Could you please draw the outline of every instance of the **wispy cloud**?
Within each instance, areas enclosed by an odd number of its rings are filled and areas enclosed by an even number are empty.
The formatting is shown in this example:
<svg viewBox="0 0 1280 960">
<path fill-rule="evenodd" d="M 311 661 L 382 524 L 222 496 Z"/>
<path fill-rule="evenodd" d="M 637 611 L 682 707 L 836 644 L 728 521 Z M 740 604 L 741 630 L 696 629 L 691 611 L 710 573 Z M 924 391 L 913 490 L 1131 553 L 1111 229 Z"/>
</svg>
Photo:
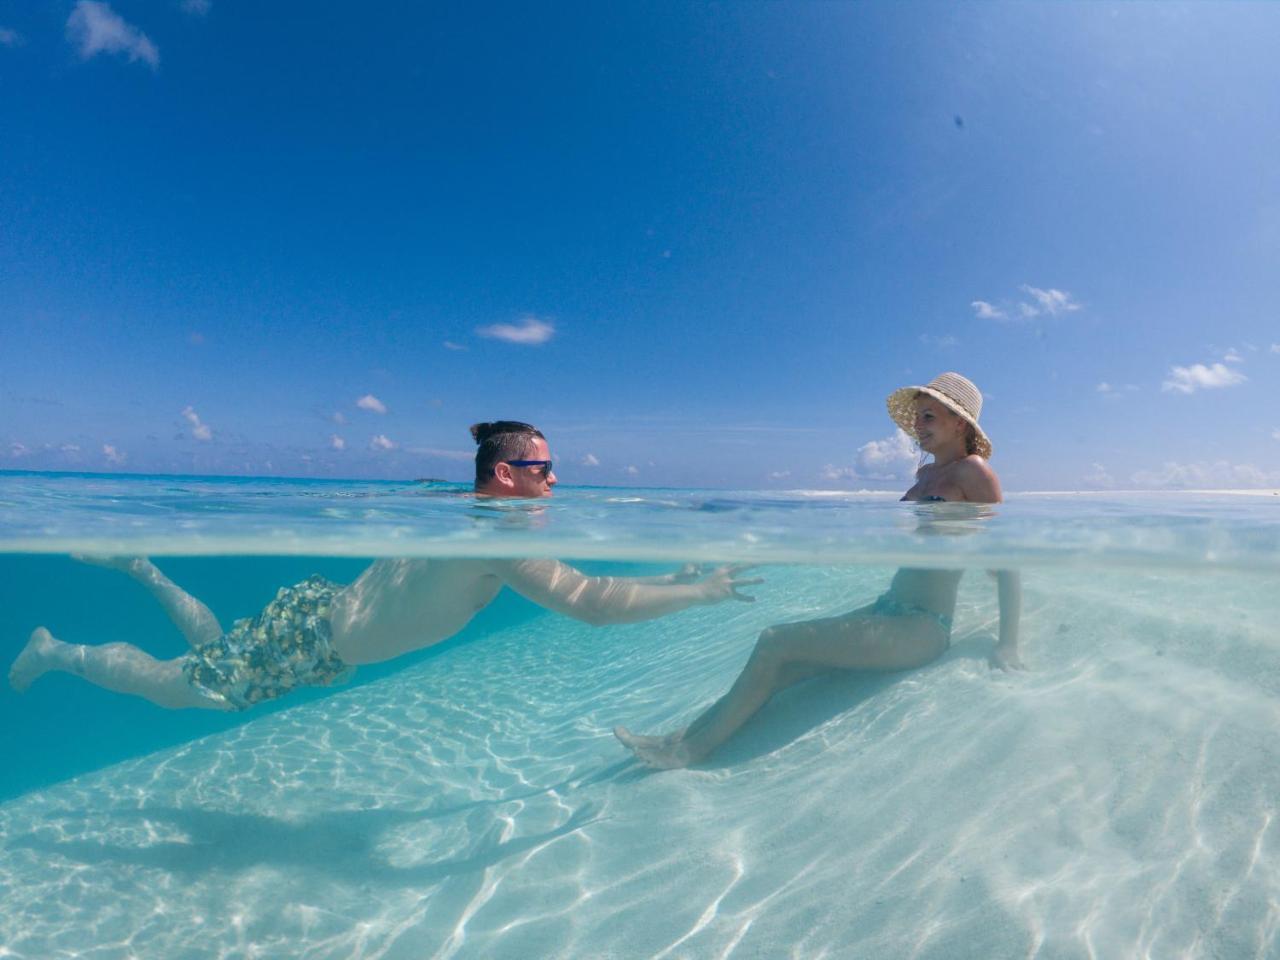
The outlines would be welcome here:
<svg viewBox="0 0 1280 960">
<path fill-rule="evenodd" d="M 0 46 L 9 47 L 16 47 L 24 42 L 23 36 L 13 29 L 4 27 L 0 27 Z"/>
<path fill-rule="evenodd" d="M 102 447 L 102 453 L 108 464 L 117 465 L 124 464 L 127 460 L 127 454 L 119 450 L 113 445 L 105 442 Z"/>
<path fill-rule="evenodd" d="M 1162 384 L 1162 391 L 1190 394 L 1199 389 L 1216 389 L 1239 385 L 1248 379 L 1245 375 L 1220 363 L 1213 363 L 1212 365 L 1196 364 L 1187 367 L 1177 366 L 1172 367 L 1167 378 Z"/>
<path fill-rule="evenodd" d="M 380 451 L 388 451 L 396 448 L 396 443 L 384 435 L 380 434 L 371 438 L 369 446 L 371 450 Z"/>
<path fill-rule="evenodd" d="M 1269 348 L 1269 352 L 1273 354 L 1280 354 L 1280 343 L 1272 343 Z"/>
<path fill-rule="evenodd" d="M 82 59 L 87 60 L 100 53 L 123 54 L 131 62 L 143 61 L 154 70 L 159 66 L 159 51 L 149 38 L 137 28 L 128 23 L 107 4 L 98 0 L 78 0 L 66 23 L 66 35 L 69 42 L 76 46 Z"/>
<path fill-rule="evenodd" d="M 1082 305 L 1076 301 L 1070 293 L 1054 288 L 1046 289 L 1024 284 L 1018 289 L 1030 299 L 1004 300 L 999 305 L 983 300 L 975 300 L 971 302 L 976 319 L 1002 321 L 1030 320 L 1042 316 L 1054 318 L 1082 309 Z"/>
<path fill-rule="evenodd" d="M 372 394 L 367 394 L 356 399 L 356 406 L 361 409 L 381 415 L 385 415 L 387 411 L 385 404 Z"/>
<path fill-rule="evenodd" d="M 1108 489 L 1115 486 L 1115 482 L 1113 478 L 1102 464 L 1093 462 L 1091 471 L 1083 477 L 1083 481 L 1087 486 Z"/>
<path fill-rule="evenodd" d="M 20 442 L 11 442 L 9 449 L 9 455 L 14 458 L 20 458 L 29 454 L 29 448 L 24 444 Z"/>
<path fill-rule="evenodd" d="M 781 470 L 779 471 L 773 471 L 768 474 L 768 478 L 772 480 L 780 480 L 789 478 L 791 475 L 791 470 Z"/>
<path fill-rule="evenodd" d="M 1272 431 L 1271 437 L 1275 440 L 1280 441 L 1280 428 Z"/>
<path fill-rule="evenodd" d="M 940 349 L 945 349 L 957 346 L 959 342 L 956 337 L 949 335 L 944 335 L 920 334 L 919 341 L 924 345 Z"/>
<path fill-rule="evenodd" d="M 197 413 L 192 406 L 189 405 L 183 409 L 181 416 L 192 426 L 192 434 L 197 440 L 204 441 L 210 441 L 212 437 L 211 429 L 205 424 L 201 420 Z"/>
<path fill-rule="evenodd" d="M 1223 357 L 1224 362 L 1229 363 L 1240 363 L 1244 362 L 1244 359 L 1235 348 L 1228 348 Z"/>
<path fill-rule="evenodd" d="M 211 0 L 181 0 L 180 7 L 184 13 L 194 16 L 204 17 L 210 12 L 212 4 Z"/>
<path fill-rule="evenodd" d="M 637 476 L 640 472 L 638 468 L 634 465 L 628 465 L 623 472 L 630 476 Z"/>
<path fill-rule="evenodd" d="M 980 300 L 976 300 L 971 303 L 971 307 L 974 309 L 976 318 L 986 320 L 1002 320 L 1007 318 L 1007 313 L 988 302 Z"/>
<path fill-rule="evenodd" d="M 334 411 L 330 417 L 330 420 L 337 425 L 344 425 L 348 422 L 346 417 L 341 411 Z"/>
<path fill-rule="evenodd" d="M 343 451 L 346 447 L 346 442 L 344 438 L 334 433 L 330 438 L 330 448 L 336 451 Z"/>
<path fill-rule="evenodd" d="M 592 453 L 588 453 L 581 459 L 580 464 L 585 467 L 598 467 L 600 463 L 599 459 Z"/>
<path fill-rule="evenodd" d="M 447 349 L 453 351 L 466 351 L 467 347 L 461 344 L 448 340 L 443 341 L 443 346 Z"/>
<path fill-rule="evenodd" d="M 1069 293 L 1056 289 L 1043 289 L 1028 285 L 1023 285 L 1019 288 L 1034 299 L 1034 307 L 1035 313 L 1029 315 L 1047 314 L 1054 317 L 1081 309 L 1081 305 L 1075 301 Z"/>
<path fill-rule="evenodd" d="M 550 340 L 555 334 L 555 326 L 549 322 L 530 315 L 523 318 L 516 324 L 500 323 L 477 328 L 476 333 L 483 337 L 500 340 L 510 343 L 524 345 L 541 345 Z"/>
<path fill-rule="evenodd" d="M 818 472 L 818 479 L 825 482 L 831 482 L 852 481 L 858 479 L 858 475 L 855 469 L 851 467 L 839 467 L 832 464 L 827 464 Z"/>
<path fill-rule="evenodd" d="M 1159 470 L 1139 471 L 1132 475 L 1132 482 L 1140 488 L 1180 489 L 1195 488 L 1206 489 L 1256 488 L 1280 486 L 1280 471 L 1270 472 L 1262 470 L 1251 464 L 1233 464 L 1224 460 L 1210 462 L 1198 462 L 1186 464 L 1166 461 Z"/>
<path fill-rule="evenodd" d="M 462 462 L 468 462 L 473 460 L 475 455 L 474 451 L 443 448 L 413 446 L 404 448 L 406 452 L 416 455 L 427 456 Z"/>
</svg>

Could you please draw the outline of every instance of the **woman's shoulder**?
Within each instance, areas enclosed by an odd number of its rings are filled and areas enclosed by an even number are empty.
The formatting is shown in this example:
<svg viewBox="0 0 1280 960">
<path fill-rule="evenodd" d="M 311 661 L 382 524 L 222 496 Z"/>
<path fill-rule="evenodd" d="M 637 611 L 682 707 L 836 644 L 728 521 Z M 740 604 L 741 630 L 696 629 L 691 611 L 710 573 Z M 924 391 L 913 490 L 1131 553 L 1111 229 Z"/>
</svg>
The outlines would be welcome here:
<svg viewBox="0 0 1280 960">
<path fill-rule="evenodd" d="M 985 458 L 976 454 L 972 454 L 955 463 L 955 477 L 969 499 L 978 502 L 999 502 L 1002 498 L 998 477 Z"/>
</svg>

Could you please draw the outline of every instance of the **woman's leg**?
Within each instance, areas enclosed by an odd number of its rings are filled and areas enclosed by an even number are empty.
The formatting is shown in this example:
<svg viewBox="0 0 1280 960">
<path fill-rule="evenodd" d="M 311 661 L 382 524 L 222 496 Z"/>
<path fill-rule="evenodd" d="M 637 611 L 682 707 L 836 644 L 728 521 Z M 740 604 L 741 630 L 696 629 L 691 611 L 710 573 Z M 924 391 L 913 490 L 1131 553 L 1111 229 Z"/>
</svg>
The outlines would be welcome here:
<svg viewBox="0 0 1280 960">
<path fill-rule="evenodd" d="M 187 681 L 182 672 L 183 658 L 161 661 L 128 643 L 114 643 L 92 646 L 65 643 L 56 639 L 42 626 L 33 632 L 26 646 L 15 661 L 9 673 L 10 684 L 20 693 L 39 677 L 50 670 L 71 673 L 108 690 L 142 697 L 159 706 L 170 709 L 190 708 L 221 709 L 216 703 L 198 693 Z"/>
<path fill-rule="evenodd" d="M 124 572 L 143 585 L 161 605 L 171 620 L 183 634 L 189 646 L 193 648 L 219 637 L 223 632 L 216 618 L 205 604 L 179 587 L 159 570 L 150 560 L 144 557 L 114 557 L 79 555 L 75 558 L 83 562 Z"/>
<path fill-rule="evenodd" d="M 747 664 L 729 691 L 686 729 L 664 737 L 639 737 L 620 727 L 614 733 L 646 762 L 659 767 L 685 766 L 703 758 L 731 736 L 778 690 L 832 668 L 894 671 L 919 667 L 937 658 L 947 649 L 948 639 L 941 626 L 926 616 L 883 617 L 858 612 L 846 616 L 771 627 L 763 631 Z"/>
</svg>

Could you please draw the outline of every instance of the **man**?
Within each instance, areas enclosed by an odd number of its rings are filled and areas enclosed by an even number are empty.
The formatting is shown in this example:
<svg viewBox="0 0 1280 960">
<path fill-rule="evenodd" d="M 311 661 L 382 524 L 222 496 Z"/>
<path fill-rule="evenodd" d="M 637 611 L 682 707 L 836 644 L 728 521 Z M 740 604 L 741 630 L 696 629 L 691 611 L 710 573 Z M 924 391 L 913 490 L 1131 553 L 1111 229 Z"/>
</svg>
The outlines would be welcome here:
<svg viewBox="0 0 1280 960">
<path fill-rule="evenodd" d="M 302 686 L 328 686 L 348 679 L 357 665 L 384 661 L 437 643 L 456 634 L 506 586 L 549 609 L 595 625 L 643 621 L 700 604 L 753 599 L 738 593 L 736 588 L 761 581 L 739 579 L 740 568 L 721 567 L 699 581 L 691 571 L 650 578 L 591 577 L 559 561 L 547 559 L 388 559 L 375 562 L 346 587 L 317 576 L 285 589 L 255 618 L 239 620 L 225 633 L 206 605 L 177 586 L 147 558 L 80 558 L 84 561 L 124 571 L 154 595 L 192 648 L 183 656 L 162 662 L 129 643 L 82 645 L 58 641 L 43 626 L 36 629 L 10 670 L 10 685 L 21 692 L 47 671 L 64 671 L 113 691 L 142 697 L 162 707 L 243 710 Z M 477 444 L 475 493 L 483 497 L 538 498 L 551 496 L 556 479 L 546 438 L 534 426 L 514 421 L 474 424 L 470 430 Z"/>
</svg>

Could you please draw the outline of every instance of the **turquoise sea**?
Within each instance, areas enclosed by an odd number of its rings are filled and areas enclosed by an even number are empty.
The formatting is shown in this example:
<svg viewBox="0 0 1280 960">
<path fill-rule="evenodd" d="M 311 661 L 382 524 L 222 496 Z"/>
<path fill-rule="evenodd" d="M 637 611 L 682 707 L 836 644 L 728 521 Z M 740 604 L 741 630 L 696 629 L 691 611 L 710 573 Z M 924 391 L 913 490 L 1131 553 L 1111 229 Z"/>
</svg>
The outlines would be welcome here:
<svg viewBox="0 0 1280 960">
<path fill-rule="evenodd" d="M 1280 949 L 1280 497 L 1269 494 L 1012 494 L 997 508 L 897 503 L 897 494 L 560 488 L 550 501 L 477 503 L 458 485 L 0 473 L 0 651 L 7 667 L 37 625 L 75 643 L 132 642 L 161 658 L 181 655 L 185 641 L 143 589 L 120 573 L 74 561 L 72 554 L 145 555 L 227 623 L 258 613 L 280 588 L 317 573 L 349 582 L 375 557 L 558 557 L 595 574 L 658 574 L 688 563 L 757 563 L 756 602 L 697 607 L 646 623 L 596 628 L 543 610 L 507 590 L 454 639 L 389 664 L 361 668 L 350 686 L 305 691 L 247 713 L 171 712 L 50 673 L 24 694 L 0 691 L 0 957 L 37 958 L 839 958 L 1272 958 Z M 658 773 L 638 765 L 610 734 L 615 725 L 660 732 L 686 723 L 727 689 L 765 626 L 843 612 L 872 601 L 899 566 L 964 568 L 951 651 L 922 670 L 888 675 L 834 674 L 786 690 L 707 763 Z M 992 569 L 1022 571 L 1024 674 L 993 673 L 987 665 L 998 618 Z"/>
</svg>

